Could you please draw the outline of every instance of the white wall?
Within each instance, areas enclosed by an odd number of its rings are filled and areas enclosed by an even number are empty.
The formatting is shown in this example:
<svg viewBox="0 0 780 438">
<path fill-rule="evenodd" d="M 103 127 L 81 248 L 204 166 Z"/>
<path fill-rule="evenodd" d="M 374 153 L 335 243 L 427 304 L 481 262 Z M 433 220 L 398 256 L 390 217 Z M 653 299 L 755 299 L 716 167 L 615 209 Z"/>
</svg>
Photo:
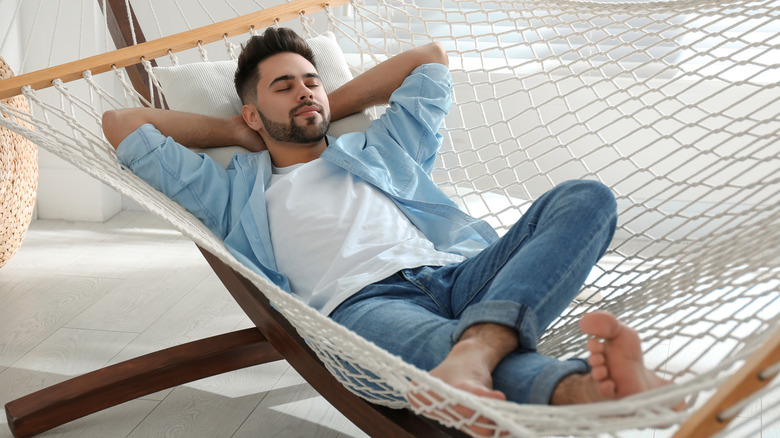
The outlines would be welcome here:
<svg viewBox="0 0 780 438">
<path fill-rule="evenodd" d="M 21 30 L 19 21 L 14 19 L 15 13 L 21 6 L 20 4 L 22 0 L 0 0 L 0 55 L 10 67 L 13 72 L 18 73 L 22 58 Z M 37 205 L 33 212 L 33 219 L 37 218 Z"/>
<path fill-rule="evenodd" d="M 14 20 L 14 12 L 20 7 L 21 0 L 0 0 L 0 54 L 16 73 L 21 62 L 21 41 L 20 24 L 18 20 Z"/>
<path fill-rule="evenodd" d="M 9 35 L 0 48 L 0 55 L 5 58 L 16 74 L 28 72 L 91 55 L 105 50 L 106 44 L 104 33 L 100 32 L 100 12 L 97 1 L 78 3 L 78 8 L 67 2 L 60 3 L 46 2 L 42 8 L 37 2 L 17 0 L 0 0 L 0 35 Z M 70 220 L 105 221 L 122 210 L 122 197 L 116 192 L 59 158 L 39 147 L 39 184 L 36 204 L 37 218 Z M 45 100 L 58 99 L 56 93 L 44 91 L 39 94 Z"/>
</svg>

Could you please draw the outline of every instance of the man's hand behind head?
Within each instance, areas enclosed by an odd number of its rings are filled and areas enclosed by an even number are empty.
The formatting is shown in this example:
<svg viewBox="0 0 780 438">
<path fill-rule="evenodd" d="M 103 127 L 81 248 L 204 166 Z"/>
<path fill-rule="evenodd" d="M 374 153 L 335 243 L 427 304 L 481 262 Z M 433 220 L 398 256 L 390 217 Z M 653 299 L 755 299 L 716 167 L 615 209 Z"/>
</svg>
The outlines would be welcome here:
<svg viewBox="0 0 780 438">
<path fill-rule="evenodd" d="M 253 152 L 258 152 L 266 149 L 265 143 L 259 133 L 248 126 L 241 115 L 239 114 L 228 119 L 233 126 L 233 131 L 236 138 L 239 142 L 237 145 L 245 148 Z"/>
</svg>

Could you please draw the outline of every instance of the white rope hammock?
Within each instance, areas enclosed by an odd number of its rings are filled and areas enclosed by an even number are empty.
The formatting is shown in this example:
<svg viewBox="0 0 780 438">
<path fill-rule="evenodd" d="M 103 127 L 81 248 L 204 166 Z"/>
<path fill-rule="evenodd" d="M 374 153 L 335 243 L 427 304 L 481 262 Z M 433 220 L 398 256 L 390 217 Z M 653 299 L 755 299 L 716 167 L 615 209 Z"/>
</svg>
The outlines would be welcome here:
<svg viewBox="0 0 780 438">
<path fill-rule="evenodd" d="M 402 395 L 412 390 L 438 392 L 445 401 L 422 409 L 450 411 L 445 424 L 456 427 L 474 425 L 480 415 L 490 420 L 493 436 L 622 435 L 626 429 L 678 427 L 780 329 L 780 25 L 780 1 L 728 1 L 690 0 L 644 3 L 598 3 L 557 0 L 535 1 L 379 0 L 328 7 L 314 19 L 305 13 L 292 26 L 308 37 L 331 30 L 355 74 L 395 53 L 434 40 L 447 47 L 454 81 L 455 103 L 442 131 L 445 139 L 433 177 L 468 213 L 486 220 L 503 234 L 537 196 L 567 179 L 596 179 L 611 187 L 619 203 L 619 225 L 612 247 L 592 273 L 580 298 L 540 339 L 540 352 L 556 357 L 585 357 L 584 339 L 575 325 L 584 311 L 607 309 L 641 333 L 648 367 L 677 383 L 617 402 L 565 407 L 522 405 L 478 398 L 450 387 L 381 350 L 317 313 L 234 259 L 219 240 L 186 211 L 121 167 L 99 128 L 104 110 L 146 104 L 119 67 L 102 74 L 86 72 L 74 83 L 53 82 L 57 93 L 23 88 L 32 116 L 0 103 L 0 125 L 26 137 L 112 187 L 160 217 L 251 280 L 288 319 L 344 385 L 373 402 L 393 407 L 409 407 Z M 172 2 L 132 1 L 150 41 L 155 31 L 175 33 L 249 12 L 229 1 L 211 10 L 200 0 L 197 8 L 177 0 Z M 246 36 L 229 35 L 211 44 L 199 44 L 195 50 L 159 55 L 158 66 L 231 59 Z M 760 414 L 764 429 L 780 421 L 780 389 L 775 382 L 744 401 L 742 405 L 768 400 Z M 159 17 L 165 8 L 192 14 L 179 29 Z M 734 420 L 727 436 L 755 436 L 754 422 Z M 459 418 L 449 406 L 460 403 L 476 411 L 474 418 Z M 681 413 L 668 408 L 684 397 L 690 403 Z M 146 59 L 146 67 L 156 90 L 160 79 Z"/>
</svg>

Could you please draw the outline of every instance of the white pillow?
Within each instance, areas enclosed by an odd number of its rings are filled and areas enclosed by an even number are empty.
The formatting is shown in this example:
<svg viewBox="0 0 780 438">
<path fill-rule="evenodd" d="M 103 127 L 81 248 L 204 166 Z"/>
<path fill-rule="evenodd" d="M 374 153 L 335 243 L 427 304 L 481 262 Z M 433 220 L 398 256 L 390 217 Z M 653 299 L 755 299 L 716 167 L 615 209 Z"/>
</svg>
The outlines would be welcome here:
<svg viewBox="0 0 780 438">
<path fill-rule="evenodd" d="M 200 62 L 170 67 L 154 67 L 153 71 L 163 90 L 166 101 L 170 109 L 224 118 L 240 114 L 242 105 L 234 87 L 234 74 L 237 67 L 237 60 Z M 352 79 L 350 70 L 332 32 L 327 32 L 321 35 L 306 40 L 314 53 L 316 64 L 326 92 L 331 92 Z M 331 123 L 328 133 L 336 137 L 349 132 L 365 131 L 372 120 L 369 111 L 364 111 Z M 207 148 L 198 152 L 205 152 L 224 166 L 228 164 L 234 152 L 249 152 L 241 147 L 233 146 L 221 148 Z"/>
</svg>

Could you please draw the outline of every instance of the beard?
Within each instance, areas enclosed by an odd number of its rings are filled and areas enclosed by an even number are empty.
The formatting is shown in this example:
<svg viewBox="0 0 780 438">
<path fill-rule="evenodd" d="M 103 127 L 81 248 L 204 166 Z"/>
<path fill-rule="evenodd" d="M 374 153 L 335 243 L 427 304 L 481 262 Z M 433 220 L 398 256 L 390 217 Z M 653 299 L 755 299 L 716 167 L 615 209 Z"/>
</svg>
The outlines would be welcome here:
<svg viewBox="0 0 780 438">
<path fill-rule="evenodd" d="M 322 106 L 311 101 L 307 101 L 295 107 L 289 114 L 290 119 L 289 123 L 285 123 L 273 121 L 268 118 L 258 109 L 258 113 L 263 123 L 268 135 L 276 141 L 300 144 L 308 144 L 318 142 L 324 138 L 329 127 L 330 121 L 330 115 L 325 112 Z M 295 115 L 299 110 L 306 106 L 315 106 L 323 117 L 323 121 L 318 124 L 316 116 L 312 116 L 305 119 L 305 125 L 300 125 L 296 122 Z"/>
</svg>

